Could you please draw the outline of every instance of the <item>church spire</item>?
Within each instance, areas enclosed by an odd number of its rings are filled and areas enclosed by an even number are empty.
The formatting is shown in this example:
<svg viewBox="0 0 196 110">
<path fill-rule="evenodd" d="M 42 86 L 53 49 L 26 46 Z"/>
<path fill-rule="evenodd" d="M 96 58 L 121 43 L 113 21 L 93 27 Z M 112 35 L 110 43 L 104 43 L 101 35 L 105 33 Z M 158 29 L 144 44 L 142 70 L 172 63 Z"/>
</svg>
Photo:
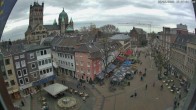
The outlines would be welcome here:
<svg viewBox="0 0 196 110">
<path fill-rule="evenodd" d="M 56 19 L 54 19 L 53 25 L 57 25 Z"/>
</svg>

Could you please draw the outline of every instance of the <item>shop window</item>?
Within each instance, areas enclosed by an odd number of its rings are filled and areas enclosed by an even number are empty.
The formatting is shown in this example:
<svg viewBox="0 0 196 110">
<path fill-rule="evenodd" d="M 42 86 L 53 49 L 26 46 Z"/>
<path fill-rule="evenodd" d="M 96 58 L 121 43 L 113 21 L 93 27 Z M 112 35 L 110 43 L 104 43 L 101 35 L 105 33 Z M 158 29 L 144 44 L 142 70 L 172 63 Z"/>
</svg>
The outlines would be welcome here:
<svg viewBox="0 0 196 110">
<path fill-rule="evenodd" d="M 5 64 L 8 65 L 10 64 L 10 59 L 5 59 Z"/>
<path fill-rule="evenodd" d="M 19 70 L 17 71 L 18 77 L 22 77 L 22 75 L 21 70 Z"/>
<path fill-rule="evenodd" d="M 32 69 L 36 68 L 36 67 L 35 63 L 32 63 L 31 66 Z"/>
<path fill-rule="evenodd" d="M 19 79 L 19 81 L 20 85 L 24 85 L 24 80 L 23 79 Z"/>
<path fill-rule="evenodd" d="M 29 83 L 29 78 L 27 77 L 23 78 L 25 79 L 25 83 Z"/>
<path fill-rule="evenodd" d="M 7 73 L 8 71 L 8 75 L 12 75 L 12 70 L 8 70 Z"/>
<path fill-rule="evenodd" d="M 23 69 L 23 75 L 26 76 L 27 74 L 27 69 Z"/>
<path fill-rule="evenodd" d="M 13 87 L 15 85 L 15 81 L 13 80 L 10 81 L 10 82 Z"/>
</svg>

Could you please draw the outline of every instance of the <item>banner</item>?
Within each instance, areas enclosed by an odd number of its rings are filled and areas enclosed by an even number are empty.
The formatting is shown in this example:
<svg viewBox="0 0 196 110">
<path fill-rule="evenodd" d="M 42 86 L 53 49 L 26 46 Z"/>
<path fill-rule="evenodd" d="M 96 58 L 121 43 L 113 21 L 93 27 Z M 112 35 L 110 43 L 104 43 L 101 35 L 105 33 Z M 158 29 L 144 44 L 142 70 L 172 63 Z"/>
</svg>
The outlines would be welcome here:
<svg viewBox="0 0 196 110">
<path fill-rule="evenodd" d="M 1 39 L 4 28 L 8 18 L 14 6 L 17 1 L 18 0 L 0 0 L 0 39 Z"/>
</svg>

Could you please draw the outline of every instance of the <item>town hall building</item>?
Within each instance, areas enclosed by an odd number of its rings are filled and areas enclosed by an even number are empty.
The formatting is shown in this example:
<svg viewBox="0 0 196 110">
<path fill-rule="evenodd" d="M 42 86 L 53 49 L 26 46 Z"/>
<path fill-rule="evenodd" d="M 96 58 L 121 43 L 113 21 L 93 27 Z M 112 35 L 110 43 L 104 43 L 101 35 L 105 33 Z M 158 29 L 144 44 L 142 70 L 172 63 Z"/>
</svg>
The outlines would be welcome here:
<svg viewBox="0 0 196 110">
<path fill-rule="evenodd" d="M 38 43 L 42 40 L 41 39 L 46 37 L 50 35 L 59 36 L 59 35 L 64 36 L 65 34 L 74 32 L 74 23 L 71 17 L 70 22 L 67 14 L 64 10 L 59 14 L 58 23 L 57 23 L 55 19 L 54 22 L 52 25 L 44 25 L 43 22 L 43 17 L 44 3 L 41 4 L 41 6 L 38 2 L 34 2 L 34 4 L 32 5 L 30 5 L 29 25 L 26 32 L 25 33 L 25 39 L 27 42 L 28 43 Z"/>
</svg>

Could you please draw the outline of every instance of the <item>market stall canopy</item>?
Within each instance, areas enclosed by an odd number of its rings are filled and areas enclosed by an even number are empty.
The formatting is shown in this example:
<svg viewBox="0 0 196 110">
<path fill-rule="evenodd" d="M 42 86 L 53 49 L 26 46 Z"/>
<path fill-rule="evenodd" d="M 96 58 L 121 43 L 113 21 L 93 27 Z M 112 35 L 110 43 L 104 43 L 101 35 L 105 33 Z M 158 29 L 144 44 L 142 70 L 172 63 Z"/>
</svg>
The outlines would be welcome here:
<svg viewBox="0 0 196 110">
<path fill-rule="evenodd" d="M 55 96 L 60 93 L 68 89 L 68 87 L 58 83 L 57 83 L 50 85 L 44 88 L 44 90 L 53 96 Z"/>
<path fill-rule="evenodd" d="M 128 58 L 130 59 L 137 60 L 137 57 L 135 56 L 129 56 Z"/>
<path fill-rule="evenodd" d="M 132 54 L 134 52 L 130 49 L 128 49 L 125 53 L 124 51 L 125 56 L 126 54 L 127 56 Z"/>
<path fill-rule="evenodd" d="M 102 79 L 104 79 L 104 75 L 105 75 L 104 71 L 101 71 L 97 76 L 97 78 Z"/>
<path fill-rule="evenodd" d="M 116 59 L 120 61 L 124 61 L 126 59 L 124 58 L 120 56 L 119 55 Z"/>
<path fill-rule="evenodd" d="M 127 60 L 121 65 L 126 66 L 131 66 L 132 62 L 128 60 Z"/>
<path fill-rule="evenodd" d="M 100 72 L 97 76 L 99 79 L 104 79 L 105 74 L 110 72 L 114 70 L 116 67 L 116 65 L 115 65 L 111 63 L 112 64 L 109 64 L 106 70 L 106 72 L 104 72 L 104 70 Z"/>
<path fill-rule="evenodd" d="M 106 73 L 108 73 L 112 71 L 116 68 L 116 65 L 115 65 L 111 63 L 112 64 L 109 64 L 106 70 Z"/>
</svg>

